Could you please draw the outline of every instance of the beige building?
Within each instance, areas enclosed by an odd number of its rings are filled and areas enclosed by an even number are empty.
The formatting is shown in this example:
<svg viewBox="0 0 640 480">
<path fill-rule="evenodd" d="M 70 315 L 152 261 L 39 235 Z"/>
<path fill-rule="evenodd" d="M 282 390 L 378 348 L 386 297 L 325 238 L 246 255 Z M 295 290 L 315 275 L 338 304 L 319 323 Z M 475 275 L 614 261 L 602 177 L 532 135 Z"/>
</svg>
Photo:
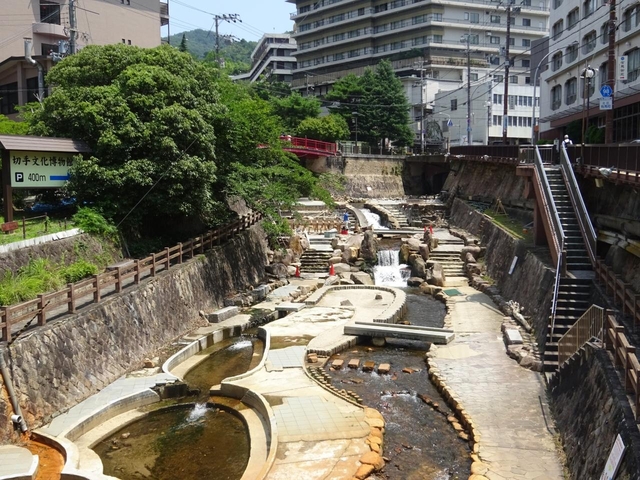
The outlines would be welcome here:
<svg viewBox="0 0 640 480">
<path fill-rule="evenodd" d="M 54 63 L 54 57 L 64 56 L 68 52 L 71 26 L 69 0 L 3 0 L 0 9 L 0 114 L 12 116 L 16 113 L 15 106 L 35 100 L 38 93 L 38 70 L 48 71 Z M 99 45 L 121 43 L 143 47 L 153 47 L 161 44 L 161 27 L 169 24 L 168 0 L 84 0 L 75 6 L 76 30 L 76 49 L 80 50 L 83 46 L 95 44 Z M 32 46 L 29 52 L 36 63 L 30 62 L 25 58 L 25 38 L 31 39 Z"/>
</svg>

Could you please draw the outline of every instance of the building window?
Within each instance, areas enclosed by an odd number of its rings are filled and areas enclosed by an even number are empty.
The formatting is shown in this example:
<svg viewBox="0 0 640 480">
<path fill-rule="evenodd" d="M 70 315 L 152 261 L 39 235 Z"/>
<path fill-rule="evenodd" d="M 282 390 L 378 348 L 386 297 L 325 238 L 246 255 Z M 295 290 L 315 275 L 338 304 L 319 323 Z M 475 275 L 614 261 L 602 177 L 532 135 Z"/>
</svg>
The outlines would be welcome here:
<svg viewBox="0 0 640 480">
<path fill-rule="evenodd" d="M 509 77 L 509 83 L 512 84 L 518 84 L 518 77 L 517 75 L 513 75 Z"/>
<path fill-rule="evenodd" d="M 530 60 L 528 59 L 523 59 L 521 62 L 521 66 L 524 67 L 530 67 Z"/>
<path fill-rule="evenodd" d="M 569 12 L 567 18 L 568 27 L 569 31 L 571 29 L 578 23 L 579 19 L 579 8 L 576 8 Z"/>
<path fill-rule="evenodd" d="M 470 13 L 469 16 L 469 22 L 474 24 L 478 24 L 479 22 L 479 14 L 477 13 Z"/>
<path fill-rule="evenodd" d="M 0 86 L 0 114 L 8 115 L 16 112 L 15 108 L 18 104 L 18 86 L 17 82 L 6 84 Z"/>
<path fill-rule="evenodd" d="M 132 45 L 132 43 L 130 39 L 128 41 L 127 39 L 127 44 L 130 45 Z"/>
<path fill-rule="evenodd" d="M 556 9 L 560 7 L 562 5 L 563 1 L 564 0 L 553 0 L 553 8 Z"/>
<path fill-rule="evenodd" d="M 525 47 L 530 47 L 531 45 L 531 40 L 529 39 L 522 39 L 522 46 Z"/>
<path fill-rule="evenodd" d="M 556 110 L 561 107 L 562 87 L 559 85 L 555 85 L 551 90 L 551 108 L 552 110 Z"/>
<path fill-rule="evenodd" d="M 626 32 L 630 31 L 633 26 L 637 25 L 638 18 L 637 17 L 637 6 L 628 8 L 624 11 L 622 20 L 623 26 L 623 30 Z"/>
<path fill-rule="evenodd" d="M 629 82 L 633 82 L 637 79 L 640 73 L 640 49 L 636 49 L 626 53 L 628 55 L 627 72 L 627 77 Z"/>
<path fill-rule="evenodd" d="M 502 98 L 503 98 L 502 94 L 493 94 L 493 103 L 501 105 L 502 103 Z"/>
<path fill-rule="evenodd" d="M 41 46 L 41 54 L 44 56 L 51 56 L 53 52 L 54 53 L 59 53 L 59 45 L 57 45 L 42 43 Z"/>
<path fill-rule="evenodd" d="M 490 43 L 493 44 L 500 44 L 500 37 L 496 36 L 491 36 L 490 39 Z"/>
<path fill-rule="evenodd" d="M 608 27 L 609 23 L 608 21 L 603 23 L 600 29 L 600 36 L 601 44 L 608 44 L 608 39 L 609 29 Z"/>
<path fill-rule="evenodd" d="M 494 82 L 497 83 L 502 83 L 504 78 L 504 76 L 502 75 L 494 75 L 493 78 Z"/>
<path fill-rule="evenodd" d="M 443 41 L 443 36 L 441 35 L 433 35 L 433 42 L 436 43 L 442 43 Z"/>
<path fill-rule="evenodd" d="M 478 73 L 471 73 L 470 76 L 471 81 L 477 81 L 478 79 Z"/>
<path fill-rule="evenodd" d="M 526 18 L 523 18 L 522 21 L 522 25 L 527 27 L 531 26 L 531 20 Z"/>
<path fill-rule="evenodd" d="M 495 24 L 499 24 L 500 22 L 500 16 L 498 15 L 491 15 L 490 18 L 490 22 Z"/>
<path fill-rule="evenodd" d="M 552 58 L 552 70 L 555 71 L 559 70 L 562 66 L 563 56 L 562 52 L 557 52 Z"/>
<path fill-rule="evenodd" d="M 452 111 L 456 111 L 457 109 L 457 99 L 452 99 L 450 102 L 450 110 Z"/>
<path fill-rule="evenodd" d="M 596 31 L 592 31 L 583 37 L 583 54 L 589 53 L 590 52 L 595 49 L 597 40 L 596 39 Z"/>
<path fill-rule="evenodd" d="M 525 85 L 530 85 L 531 83 L 531 77 L 525 77 Z"/>
<path fill-rule="evenodd" d="M 493 115 L 493 126 L 502 126 L 502 116 L 500 115 Z"/>
<path fill-rule="evenodd" d="M 571 63 L 571 62 L 575 61 L 578 55 L 578 45 L 579 44 L 575 43 L 567 47 L 566 51 L 567 63 Z"/>
<path fill-rule="evenodd" d="M 607 84 L 608 78 L 608 64 L 609 63 L 605 62 L 600 65 L 599 72 L 599 86 L 601 87 Z"/>
<path fill-rule="evenodd" d="M 40 23 L 56 24 L 59 25 L 61 24 L 60 17 L 60 5 L 49 0 L 40 0 Z"/>
<path fill-rule="evenodd" d="M 583 18 L 585 18 L 592 14 L 595 10 L 595 0 L 585 0 L 583 3 Z"/>
<path fill-rule="evenodd" d="M 509 40 L 509 45 L 511 46 L 515 46 L 515 39 L 514 37 L 510 37 Z"/>
<path fill-rule="evenodd" d="M 574 77 L 565 82 L 565 104 L 570 105 L 576 102 L 577 96 L 577 79 L 578 78 Z"/>
<path fill-rule="evenodd" d="M 559 38 L 562 34 L 564 26 L 563 25 L 563 20 L 561 19 L 554 24 L 552 28 L 552 38 L 555 40 Z"/>
<path fill-rule="evenodd" d="M 524 6 L 531 6 L 531 0 L 522 0 L 521 5 Z"/>
<path fill-rule="evenodd" d="M 436 13 L 432 14 L 432 21 L 443 21 L 443 17 L 442 13 Z"/>
</svg>

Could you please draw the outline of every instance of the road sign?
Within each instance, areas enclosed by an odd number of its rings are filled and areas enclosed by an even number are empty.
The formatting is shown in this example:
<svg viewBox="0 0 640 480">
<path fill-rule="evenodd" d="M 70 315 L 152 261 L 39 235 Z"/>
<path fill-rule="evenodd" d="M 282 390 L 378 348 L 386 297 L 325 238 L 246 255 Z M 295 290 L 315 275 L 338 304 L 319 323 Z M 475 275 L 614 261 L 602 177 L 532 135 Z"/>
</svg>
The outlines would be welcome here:
<svg viewBox="0 0 640 480">
<path fill-rule="evenodd" d="M 611 87 L 608 85 L 603 85 L 600 90 L 600 92 L 601 96 L 607 98 L 607 97 L 611 97 L 613 92 Z"/>
<path fill-rule="evenodd" d="M 451 119 L 449 119 L 447 123 L 448 128 L 449 127 L 452 127 L 454 125 Z"/>
<path fill-rule="evenodd" d="M 613 102 L 611 97 L 600 98 L 600 102 L 599 109 L 602 110 L 612 110 L 613 108 Z"/>
<path fill-rule="evenodd" d="M 624 55 L 618 57 L 618 80 L 622 81 L 627 80 L 627 66 L 628 56 Z"/>
</svg>

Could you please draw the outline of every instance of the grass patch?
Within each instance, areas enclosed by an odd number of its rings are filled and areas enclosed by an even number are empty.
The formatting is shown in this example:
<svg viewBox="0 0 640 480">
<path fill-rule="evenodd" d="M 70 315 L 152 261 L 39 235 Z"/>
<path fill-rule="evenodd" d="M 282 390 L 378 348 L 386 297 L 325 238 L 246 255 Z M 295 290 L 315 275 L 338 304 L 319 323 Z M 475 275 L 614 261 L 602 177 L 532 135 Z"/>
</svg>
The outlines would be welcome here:
<svg viewBox="0 0 640 480">
<path fill-rule="evenodd" d="M 69 220 L 61 219 L 53 219 L 49 216 L 46 220 L 43 218 L 38 218 L 32 219 L 25 216 L 25 224 L 26 236 L 23 231 L 22 218 L 16 219 L 20 227 L 12 233 L 8 233 L 0 232 L 0 245 L 8 244 L 24 240 L 67 230 L 73 227 Z M 0 216 L 0 224 L 5 224 L 4 217 Z"/>
<path fill-rule="evenodd" d="M 518 239 L 527 242 L 533 242 L 533 236 L 532 229 L 525 229 L 523 224 L 511 218 L 507 215 L 500 213 L 496 213 L 488 209 L 484 213 L 491 218 L 494 223 L 508 232 L 509 234 Z"/>
</svg>

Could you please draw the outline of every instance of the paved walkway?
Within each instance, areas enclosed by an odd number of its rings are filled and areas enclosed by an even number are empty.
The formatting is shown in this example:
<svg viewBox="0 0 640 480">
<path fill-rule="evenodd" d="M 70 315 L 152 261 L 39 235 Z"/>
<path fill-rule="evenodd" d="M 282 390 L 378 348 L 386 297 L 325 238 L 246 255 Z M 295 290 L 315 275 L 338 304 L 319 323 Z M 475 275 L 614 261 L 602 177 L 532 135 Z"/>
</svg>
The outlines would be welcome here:
<svg viewBox="0 0 640 480">
<path fill-rule="evenodd" d="M 431 366 L 438 369 L 445 382 L 459 399 L 471 418 L 476 429 L 480 433 L 479 456 L 490 468 L 485 477 L 491 480 L 563 480 L 562 467 L 554 440 L 552 420 L 548 408 L 544 382 L 541 374 L 524 369 L 506 355 L 500 328 L 503 316 L 494 306 L 489 297 L 470 287 L 457 287 L 463 295 L 450 298 L 452 326 L 456 334 L 456 341 L 446 346 L 438 346 L 431 355 Z"/>
</svg>

